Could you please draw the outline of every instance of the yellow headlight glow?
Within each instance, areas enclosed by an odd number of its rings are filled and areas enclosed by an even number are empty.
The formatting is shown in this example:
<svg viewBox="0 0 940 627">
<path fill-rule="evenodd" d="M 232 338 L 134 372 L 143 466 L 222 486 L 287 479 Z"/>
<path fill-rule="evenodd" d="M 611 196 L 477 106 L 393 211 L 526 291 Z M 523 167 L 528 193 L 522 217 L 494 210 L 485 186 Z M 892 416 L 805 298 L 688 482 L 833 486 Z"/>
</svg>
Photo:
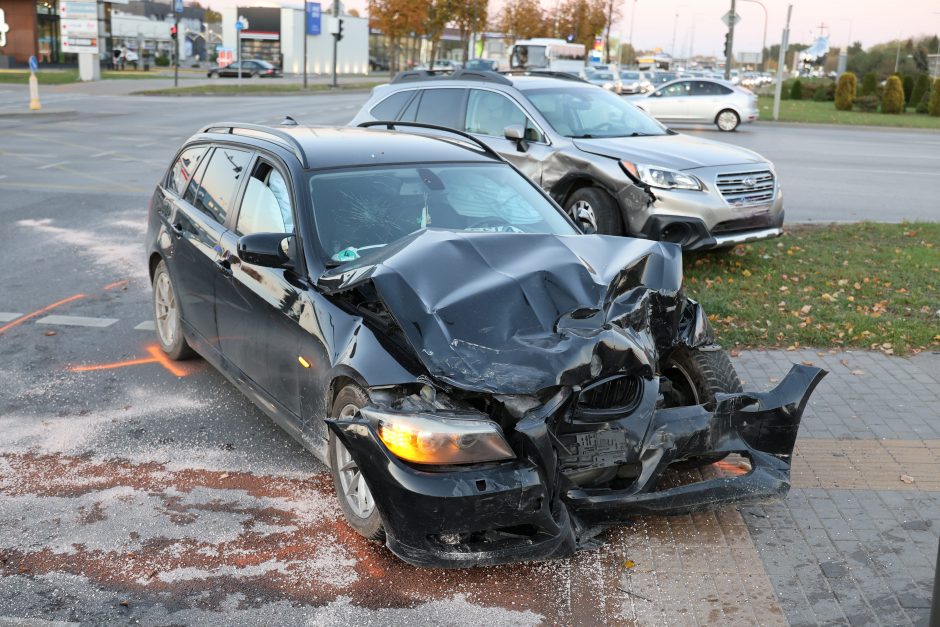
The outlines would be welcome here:
<svg viewBox="0 0 940 627">
<path fill-rule="evenodd" d="M 377 421 L 377 432 L 384 445 L 396 456 L 406 461 L 419 464 L 455 464 L 497 461 L 515 457 L 496 423 L 483 419 L 443 418 L 412 414 L 399 414 L 366 409 L 362 414 Z"/>
</svg>

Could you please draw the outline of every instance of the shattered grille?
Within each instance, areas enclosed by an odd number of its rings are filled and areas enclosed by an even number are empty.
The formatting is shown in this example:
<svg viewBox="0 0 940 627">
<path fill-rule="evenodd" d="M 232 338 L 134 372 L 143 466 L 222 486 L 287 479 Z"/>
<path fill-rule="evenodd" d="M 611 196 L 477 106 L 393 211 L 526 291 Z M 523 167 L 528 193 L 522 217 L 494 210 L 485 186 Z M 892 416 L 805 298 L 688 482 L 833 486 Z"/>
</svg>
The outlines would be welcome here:
<svg viewBox="0 0 940 627">
<path fill-rule="evenodd" d="M 717 176 L 716 185 L 723 197 L 730 205 L 741 206 L 768 203 L 774 200 L 775 194 L 775 181 L 773 173 L 767 170 L 750 172 L 724 173 Z"/>
<path fill-rule="evenodd" d="M 642 385 L 639 377 L 630 375 L 618 375 L 595 383 L 585 388 L 579 397 L 578 404 L 583 409 L 610 409 L 614 408 L 631 410 L 639 403 L 642 392 Z"/>
</svg>

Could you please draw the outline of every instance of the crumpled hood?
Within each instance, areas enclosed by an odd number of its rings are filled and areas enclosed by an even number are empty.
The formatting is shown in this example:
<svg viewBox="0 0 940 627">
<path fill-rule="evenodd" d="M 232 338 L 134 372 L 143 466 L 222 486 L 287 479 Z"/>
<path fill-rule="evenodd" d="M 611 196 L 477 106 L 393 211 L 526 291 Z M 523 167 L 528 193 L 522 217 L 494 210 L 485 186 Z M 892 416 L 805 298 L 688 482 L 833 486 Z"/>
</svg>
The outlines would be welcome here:
<svg viewBox="0 0 940 627">
<path fill-rule="evenodd" d="M 685 170 L 706 167 L 762 163 L 768 163 L 765 159 L 755 152 L 732 145 L 682 134 L 660 136 L 600 138 L 594 139 L 574 139 L 574 144 L 582 151 L 618 159 L 626 159 L 633 162 L 666 167 L 679 170 Z"/>
<path fill-rule="evenodd" d="M 554 385 L 579 385 L 611 372 L 647 367 L 650 377 L 655 369 L 656 349 L 649 325 L 651 290 L 669 296 L 677 295 L 682 284 L 681 249 L 673 244 L 610 236 L 475 233 L 425 229 L 324 274 L 317 283 L 327 294 L 339 295 L 369 281 L 431 376 L 466 390 L 506 394 L 531 394 Z"/>
</svg>

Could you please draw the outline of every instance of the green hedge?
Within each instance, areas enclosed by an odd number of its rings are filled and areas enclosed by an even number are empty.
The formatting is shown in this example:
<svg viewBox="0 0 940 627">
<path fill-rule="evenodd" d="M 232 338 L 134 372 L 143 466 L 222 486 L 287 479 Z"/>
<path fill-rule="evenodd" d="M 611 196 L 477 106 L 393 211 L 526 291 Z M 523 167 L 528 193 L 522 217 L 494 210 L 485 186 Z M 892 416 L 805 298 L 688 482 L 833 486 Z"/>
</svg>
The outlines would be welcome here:
<svg viewBox="0 0 940 627">
<path fill-rule="evenodd" d="M 904 112 L 905 106 L 905 101 L 903 84 L 901 78 L 895 75 L 888 77 L 884 92 L 882 102 L 882 112 L 886 114 L 899 114 Z"/>
<path fill-rule="evenodd" d="M 845 72 L 839 78 L 834 98 L 836 110 L 851 111 L 857 88 L 857 78 L 855 74 L 851 72 Z"/>
</svg>

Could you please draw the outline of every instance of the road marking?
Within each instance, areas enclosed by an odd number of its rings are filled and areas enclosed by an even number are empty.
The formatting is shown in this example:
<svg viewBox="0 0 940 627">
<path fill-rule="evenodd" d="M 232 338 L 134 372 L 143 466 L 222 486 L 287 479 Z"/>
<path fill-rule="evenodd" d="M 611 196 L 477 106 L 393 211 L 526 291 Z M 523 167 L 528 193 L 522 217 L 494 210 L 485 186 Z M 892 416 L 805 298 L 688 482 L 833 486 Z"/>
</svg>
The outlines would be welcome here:
<svg viewBox="0 0 940 627">
<path fill-rule="evenodd" d="M 78 316 L 51 315 L 36 321 L 37 324 L 72 326 L 95 327 L 101 328 L 108 327 L 119 321 L 116 319 Z"/>
<path fill-rule="evenodd" d="M 129 280 L 119 280 L 114 282 L 110 283 L 103 287 L 103 290 L 106 291 L 117 288 L 126 286 L 129 282 Z"/>
<path fill-rule="evenodd" d="M 69 163 L 68 161 L 60 161 L 62 162 L 57 162 L 40 166 L 36 169 L 43 170 L 48 169 L 54 167 L 60 166 Z"/>
<path fill-rule="evenodd" d="M 52 309 L 68 303 L 85 297 L 85 294 L 77 294 L 61 300 L 25 315 L 1 327 L 0 328 L 0 334 L 1 334 L 11 328 L 20 324 L 25 321 L 40 315 Z"/>
<path fill-rule="evenodd" d="M 67 369 L 71 372 L 82 372 L 106 370 L 153 363 L 157 363 L 172 374 L 178 377 L 182 377 L 187 376 L 190 372 L 175 364 L 167 357 L 157 345 L 147 345 L 146 350 L 150 357 L 148 358 L 142 358 L 110 363 L 80 366 L 74 366 Z"/>
<path fill-rule="evenodd" d="M 8 322 L 16 319 L 22 316 L 24 314 L 18 313 L 4 312 L 0 312 L 0 322 Z"/>
<path fill-rule="evenodd" d="M 134 330 L 147 331 L 155 331 L 155 325 L 154 321 L 146 321 L 142 322 L 134 327 Z"/>
</svg>

